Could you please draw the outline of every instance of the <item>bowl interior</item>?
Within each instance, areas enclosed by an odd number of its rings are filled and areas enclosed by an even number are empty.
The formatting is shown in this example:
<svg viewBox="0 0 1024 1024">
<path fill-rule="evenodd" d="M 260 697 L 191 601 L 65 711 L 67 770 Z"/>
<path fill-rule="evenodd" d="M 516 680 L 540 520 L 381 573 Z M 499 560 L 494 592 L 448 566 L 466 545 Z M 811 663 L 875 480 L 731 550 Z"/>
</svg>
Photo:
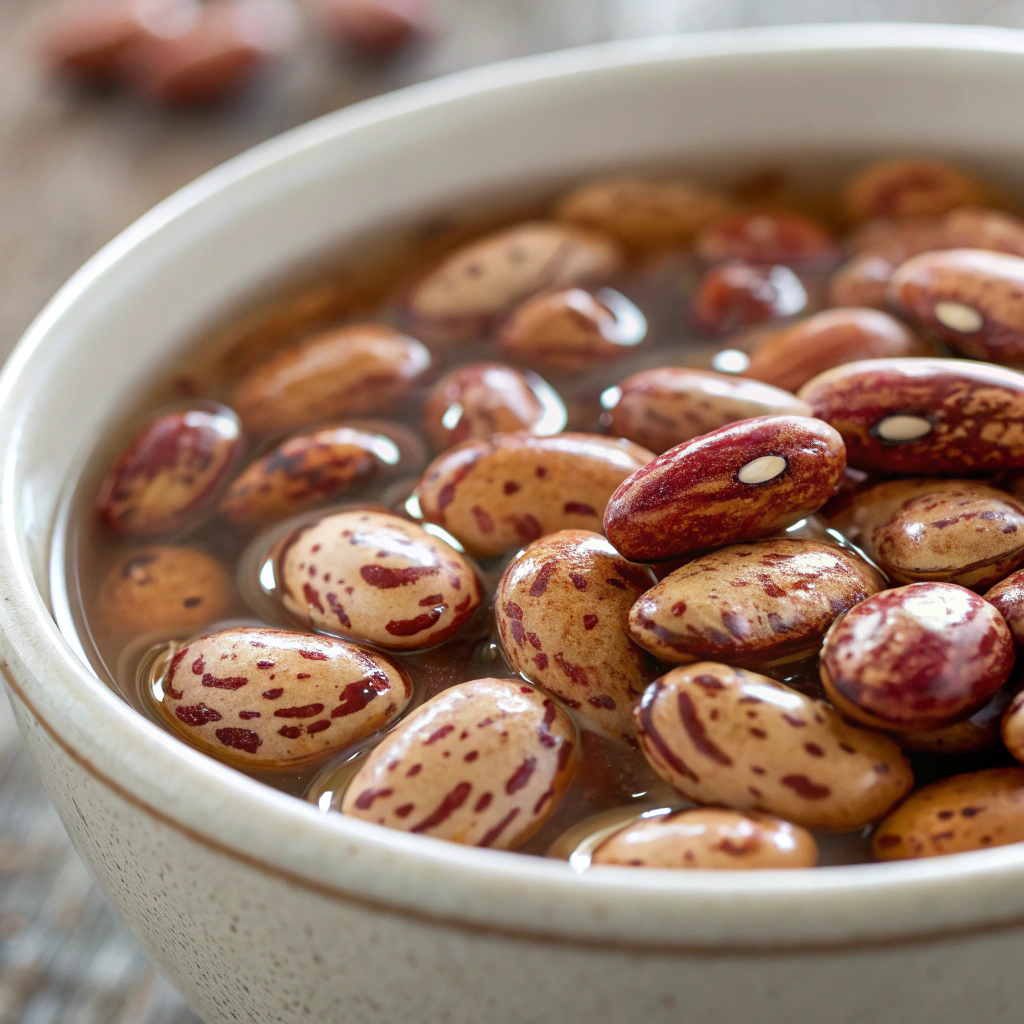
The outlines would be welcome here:
<svg viewBox="0 0 1024 1024">
<path fill-rule="evenodd" d="M 1007 880 L 1024 877 L 1024 851 L 1011 848 L 917 864 L 828 869 L 787 878 L 731 878 L 606 871 L 575 879 L 562 864 L 457 848 L 317 813 L 212 763 L 126 711 L 70 651 L 49 615 L 49 552 L 56 511 L 97 437 L 199 331 L 288 269 L 367 235 L 375 225 L 401 223 L 429 211 L 451 209 L 618 167 L 677 166 L 715 174 L 776 162 L 792 168 L 842 166 L 883 154 L 943 155 L 964 162 L 1009 189 L 1024 189 L 1024 138 L 1018 130 L 1015 95 L 1024 92 L 1024 35 L 992 30 L 834 27 L 826 29 L 773 30 L 612 45 L 482 69 L 331 115 L 266 144 L 204 177 L 154 210 L 94 258 L 47 307 L 12 358 L 0 384 L 0 449 L 4 454 L 0 579 L 14 599 L 0 608 L 4 648 L 33 704 L 65 738 L 149 799 L 164 799 L 190 825 L 279 862 L 286 856 L 297 873 L 345 888 L 359 884 L 389 900 L 510 925 L 548 920 L 555 906 L 565 932 L 678 941 L 802 940 L 911 932 L 1024 915 L 1024 885 L 1006 899 Z M 355 852 L 343 865 L 329 853 L 341 835 Z M 181 799 L 189 780 L 209 780 L 200 799 Z M 381 856 L 390 872 L 407 871 L 407 882 L 380 879 Z M 867 896 L 888 901 L 884 922 L 867 905 Z M 300 837 L 284 852 L 279 838 L 294 828 Z M 88 725 L 121 742 L 101 743 Z M 826 892 L 831 913 L 819 913 Z"/>
</svg>

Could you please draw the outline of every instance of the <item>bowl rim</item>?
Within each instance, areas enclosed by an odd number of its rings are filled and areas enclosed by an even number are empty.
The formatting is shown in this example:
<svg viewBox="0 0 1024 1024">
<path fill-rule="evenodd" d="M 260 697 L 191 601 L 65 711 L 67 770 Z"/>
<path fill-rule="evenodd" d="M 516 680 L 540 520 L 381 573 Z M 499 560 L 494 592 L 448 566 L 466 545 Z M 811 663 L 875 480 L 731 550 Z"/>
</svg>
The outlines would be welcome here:
<svg viewBox="0 0 1024 1024">
<path fill-rule="evenodd" d="M 811 26 L 755 28 L 612 42 L 501 62 L 423 83 L 322 116 L 252 148 L 200 177 L 153 208 L 99 251 L 61 288 L 25 332 L 0 375 L 0 571 L 0 670 L 17 702 L 70 760 L 139 811 L 232 860 L 316 893 L 379 912 L 524 941 L 616 949 L 702 953 L 720 951 L 759 953 L 941 941 L 950 936 L 1024 926 L 1024 905 L 1006 897 L 1024 886 L 1024 844 L 922 861 L 820 868 L 803 872 L 639 872 L 610 868 L 574 875 L 564 863 L 496 851 L 480 851 L 320 812 L 312 805 L 271 789 L 202 755 L 137 714 L 85 667 L 58 631 L 27 562 L 14 492 L 20 427 L 33 404 L 28 371 L 57 325 L 72 316 L 83 297 L 107 287 L 134 250 L 204 203 L 256 175 L 281 174 L 321 144 L 475 95 L 513 91 L 524 84 L 699 60 L 750 60 L 766 54 L 793 60 L 830 53 L 898 54 L 905 51 L 941 50 L 984 59 L 998 52 L 1016 59 L 1024 80 L 1024 31 L 974 26 L 832 24 Z M 117 735 L 119 743 L 101 745 L 66 712 L 71 695 L 77 709 Z M 117 769 L 144 760 L 154 771 L 124 778 Z"/>
</svg>

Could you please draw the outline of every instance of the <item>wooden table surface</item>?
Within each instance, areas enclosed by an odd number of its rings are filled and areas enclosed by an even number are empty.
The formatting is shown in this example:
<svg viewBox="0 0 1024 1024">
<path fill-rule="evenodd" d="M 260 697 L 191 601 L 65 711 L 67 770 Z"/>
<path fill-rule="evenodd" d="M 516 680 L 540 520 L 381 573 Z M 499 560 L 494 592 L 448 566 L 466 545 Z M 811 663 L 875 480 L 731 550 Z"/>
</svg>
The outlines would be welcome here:
<svg viewBox="0 0 1024 1024">
<path fill-rule="evenodd" d="M 309 30 L 299 50 L 243 96 L 223 108 L 191 113 L 154 110 L 126 98 L 78 95 L 42 75 L 33 53 L 36 23 L 51 0 L 0 0 L 0 357 L 4 356 L 48 297 L 97 248 L 160 199 L 199 174 L 261 140 L 325 112 L 402 85 L 493 60 L 607 39 L 761 24 L 886 20 L 963 22 L 1024 27 L 1024 1 L 990 0 L 440 0 L 435 37 L 389 64 L 373 65 L 354 63 Z M 13 728 L 6 705 L 0 704 L 0 1024 L 195 1024 L 198 1020 L 118 922 L 69 844 Z"/>
</svg>

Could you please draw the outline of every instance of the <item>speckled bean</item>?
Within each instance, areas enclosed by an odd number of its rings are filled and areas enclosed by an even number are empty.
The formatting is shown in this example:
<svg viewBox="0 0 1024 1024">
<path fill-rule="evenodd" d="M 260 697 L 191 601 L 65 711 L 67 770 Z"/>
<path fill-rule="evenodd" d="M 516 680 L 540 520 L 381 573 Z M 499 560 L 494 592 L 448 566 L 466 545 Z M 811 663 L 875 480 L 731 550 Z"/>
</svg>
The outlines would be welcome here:
<svg viewBox="0 0 1024 1024">
<path fill-rule="evenodd" d="M 623 556 L 636 561 L 655 561 L 673 558 L 690 552 L 770 535 L 820 507 L 834 494 L 846 463 L 841 437 L 824 422 L 801 416 L 775 416 L 747 420 L 722 428 L 671 449 L 628 477 L 611 497 L 605 515 L 605 533 Z"/>
<path fill-rule="evenodd" d="M 241 455 L 242 441 L 239 420 L 227 407 L 211 406 L 207 408 L 195 408 L 165 413 L 144 426 L 117 459 L 102 483 L 96 502 L 101 520 L 108 529 L 123 534 L 153 536 L 183 526 L 210 506 Z"/>
<path fill-rule="evenodd" d="M 296 346 L 277 353 L 250 371 L 237 385 L 230 401 L 248 431 L 259 434 L 279 434 L 333 418 L 369 415 L 390 410 L 396 400 L 410 390 L 431 363 L 430 353 L 421 343 L 386 326 L 368 323 L 343 327 L 316 336 Z"/>
<path fill-rule="evenodd" d="M 500 316 L 519 303 L 542 291 L 605 282 L 621 266 L 623 255 L 617 243 L 608 235 L 589 229 L 556 222 L 537 221 L 514 225 L 462 246 L 412 286 L 406 300 L 406 310 L 419 336 L 438 342 L 462 342 L 482 334 Z"/>
<path fill-rule="evenodd" d="M 744 375 L 794 392 L 820 373 L 833 367 L 857 360 L 925 355 L 929 347 L 916 335 L 887 313 L 867 308 L 829 309 L 770 333 L 755 347 Z"/>
<path fill-rule="evenodd" d="M 600 230 L 633 248 L 651 248 L 684 244 L 703 226 L 726 213 L 733 203 L 724 192 L 686 179 L 657 179 L 637 177 L 620 177 L 591 182 L 573 190 L 562 198 L 556 207 L 555 214 L 559 219 Z"/>
<path fill-rule="evenodd" d="M 994 694 L 991 699 L 970 717 L 947 726 L 929 730 L 906 730 L 891 734 L 904 751 L 948 755 L 963 755 L 988 749 L 1000 743 L 1000 722 L 1013 696 L 1013 686 L 1004 686 Z"/>
<path fill-rule="evenodd" d="M 302 526 L 277 544 L 274 555 L 275 573 L 282 605 L 305 625 L 339 635 L 367 641 L 389 649 L 420 649 L 437 645 L 457 633 L 474 614 L 481 600 L 481 588 L 473 567 L 458 551 L 412 522 L 387 513 L 357 509 L 328 515 L 311 524 Z"/>
<path fill-rule="evenodd" d="M 1024 651 L 1024 569 L 1011 574 L 987 591 L 984 595 L 985 600 L 992 604 L 1008 624 L 1018 653 Z"/>
<path fill-rule="evenodd" d="M 741 261 L 730 261 L 706 271 L 699 284 L 690 307 L 691 320 L 697 329 L 710 334 L 726 334 L 767 322 L 797 315 L 806 307 L 808 300 L 807 292 L 799 277 L 789 267 L 754 265 Z"/>
<path fill-rule="evenodd" d="M 1024 762 L 1024 691 L 1016 694 L 1005 710 L 1000 723 L 1000 734 L 1004 745 L 1013 758 L 1020 762 Z"/>
<path fill-rule="evenodd" d="M 964 207 L 951 212 L 942 220 L 942 233 L 946 248 L 957 248 L 980 249 L 1006 253 L 1024 257 L 1024 220 L 999 210 L 971 207 Z"/>
<path fill-rule="evenodd" d="M 915 793 L 878 825 L 873 837 L 872 852 L 876 859 L 886 861 L 912 859 L 985 849 L 1024 841 L 1024 768 L 1004 767 L 960 774 L 928 785 Z"/>
<path fill-rule="evenodd" d="M 686 796 L 700 803 L 720 804 L 739 810 L 761 810 L 807 828 L 835 831 L 853 831 L 883 816 L 913 788 L 913 772 L 894 741 L 883 734 L 848 725 L 833 708 L 763 676 L 709 661 L 675 669 L 648 687 L 637 710 L 637 733 L 641 748 L 656 772 Z"/>
<path fill-rule="evenodd" d="M 492 434 L 525 430 L 538 436 L 548 436 L 564 430 L 567 417 L 565 406 L 558 393 L 537 374 L 496 363 L 475 363 L 462 366 L 448 374 L 434 386 L 424 406 L 422 416 L 423 431 L 436 450 L 443 450 L 467 440 L 483 438 Z"/>
<path fill-rule="evenodd" d="M 485 678 L 452 686 L 416 710 L 375 748 L 346 791 L 342 805 L 343 813 L 393 828 L 473 846 L 514 849 L 533 835 L 553 813 L 576 771 L 578 743 L 574 724 L 552 699 L 518 680 Z"/>
<path fill-rule="evenodd" d="M 514 309 L 502 327 L 498 339 L 500 348 L 508 356 L 528 365 L 566 371 L 582 370 L 624 357 L 647 336 L 646 318 L 629 299 L 612 289 L 604 288 L 594 292 L 574 288 L 558 292 L 541 294 L 529 299 Z"/>
<path fill-rule="evenodd" d="M 860 222 L 880 217 L 897 218 L 912 216 L 939 216 L 959 206 L 983 205 L 988 198 L 988 189 L 973 176 L 951 165 L 937 161 L 901 158 L 876 162 L 859 171 L 849 182 L 842 197 L 843 210 L 851 221 Z"/>
<path fill-rule="evenodd" d="M 813 541 L 780 538 L 727 547 L 700 557 L 675 571 L 637 599 L 629 615 L 629 633 L 635 641 L 660 659 L 681 664 L 703 660 L 722 661 L 735 666 L 755 668 L 792 660 L 817 652 L 826 631 L 837 616 L 885 586 L 880 574 L 855 554 L 837 546 Z"/>
<path fill-rule="evenodd" d="M 487 557 L 502 554 L 549 533 L 565 528 L 598 529 L 609 497 L 624 479 L 654 457 L 652 453 L 630 442 L 590 434 L 568 433 L 542 439 L 521 432 L 463 443 L 438 457 L 426 470 L 415 491 L 424 518 L 445 528 L 472 554 Z"/>
<path fill-rule="evenodd" d="M 185 546 L 151 545 L 123 553 L 115 561 L 102 580 L 97 597 L 97 614 L 106 629 L 119 637 L 151 633 L 171 633 L 182 630 L 199 628 L 227 614 L 232 602 L 232 584 L 222 564 L 206 553 Z"/>
<path fill-rule="evenodd" d="M 957 352 L 972 358 L 1007 364 L 1024 363 L 1024 257 L 976 249 L 951 249 L 946 251 L 925 253 L 902 263 L 891 276 L 887 294 L 890 305 L 902 316 L 918 328 L 940 339 Z"/>
<path fill-rule="evenodd" d="M 220 503 L 220 511 L 231 523 L 253 525 L 282 519 L 335 499 L 370 482 L 387 468 L 397 466 L 401 459 L 399 447 L 389 437 L 345 426 L 335 426 L 291 438 L 249 465 L 233 482 Z"/>
<path fill-rule="evenodd" d="M 697 255 L 706 262 L 719 263 L 736 258 L 749 263 L 792 265 L 827 264 L 837 259 L 840 253 L 838 243 L 826 226 L 814 219 L 794 212 L 753 212 L 731 214 L 710 223 L 697 235 L 694 244 Z"/>
<path fill-rule="evenodd" d="M 910 216 L 891 218 L 875 218 L 862 224 L 845 239 L 846 247 L 855 254 L 882 257 L 895 266 L 920 253 L 946 248 L 946 236 L 943 219 L 938 216 Z"/>
<path fill-rule="evenodd" d="M 872 535 L 872 546 L 877 562 L 892 580 L 902 583 L 936 580 L 978 589 L 990 586 L 1024 563 L 1024 506 L 1005 492 L 973 481 L 965 481 L 959 487 L 942 489 L 911 498 L 902 504 L 889 519 L 877 526 Z"/>
<path fill-rule="evenodd" d="M 810 407 L 789 392 L 763 383 L 714 372 L 680 367 L 663 367 L 637 372 L 604 394 L 603 403 L 609 414 L 609 434 L 624 437 L 658 453 L 737 421 L 768 415 L 807 415 Z"/>
<path fill-rule="evenodd" d="M 228 629 L 190 641 L 175 652 L 163 682 L 162 712 L 172 728 L 190 742 L 219 759 L 262 768 L 292 767 L 325 757 L 371 735 L 397 718 L 412 696 L 412 685 L 399 667 L 383 656 L 342 640 L 264 627 Z"/>
<path fill-rule="evenodd" d="M 887 295 L 888 284 L 896 265 L 884 257 L 871 254 L 862 254 L 852 258 L 838 270 L 829 282 L 827 299 L 830 307 L 851 307 L 870 308 L 884 311 L 888 310 Z"/>
<path fill-rule="evenodd" d="M 630 605 L 655 581 L 650 570 L 625 561 L 602 535 L 582 530 L 563 530 L 531 543 L 506 569 L 495 593 L 494 608 L 502 646 L 512 668 L 574 708 L 588 724 L 616 738 L 631 740 L 634 732 L 632 709 L 655 672 L 649 659 L 627 636 L 625 626 Z"/>
<path fill-rule="evenodd" d="M 1007 680 L 1015 660 L 1010 631 L 997 610 L 966 588 L 939 582 L 923 582 L 882 592 L 860 603 L 833 624 L 824 640 L 820 658 L 821 678 L 826 694 L 839 711 L 858 722 L 892 731 L 936 729 L 964 719 L 983 706 Z"/>
<path fill-rule="evenodd" d="M 857 468 L 895 474 L 933 474 L 963 476 L 1024 466 L 1024 375 L 1008 369 L 960 360 L 925 358 L 868 360 L 847 364 L 819 375 L 803 387 L 797 396 L 811 404 L 814 415 L 831 424 L 844 438 L 849 464 Z"/>
<path fill-rule="evenodd" d="M 592 853 L 591 864 L 676 869 L 743 870 L 808 868 L 816 866 L 819 850 L 813 835 L 805 829 L 776 817 L 751 811 L 745 813 L 719 808 L 696 808 L 655 816 L 641 818 L 601 842 Z"/>
</svg>

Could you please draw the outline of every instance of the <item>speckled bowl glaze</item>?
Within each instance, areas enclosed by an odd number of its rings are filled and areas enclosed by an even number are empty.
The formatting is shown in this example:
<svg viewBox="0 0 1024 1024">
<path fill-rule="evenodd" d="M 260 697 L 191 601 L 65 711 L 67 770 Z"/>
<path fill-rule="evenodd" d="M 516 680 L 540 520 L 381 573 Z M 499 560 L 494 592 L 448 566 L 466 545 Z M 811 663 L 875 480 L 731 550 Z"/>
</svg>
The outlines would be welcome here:
<svg viewBox="0 0 1024 1024">
<path fill-rule="evenodd" d="M 177 346 L 281 269 L 381 223 L 501 188 L 662 161 L 701 163 L 708 153 L 732 165 L 808 150 L 854 159 L 912 151 L 963 159 L 1021 195 L 1024 163 L 1017 99 L 1024 95 L 1024 35 L 987 29 L 886 27 L 772 30 L 611 45 L 487 68 L 353 107 L 289 133 L 216 170 L 159 206 L 101 252 L 54 299 L 23 339 L 0 380 L 0 661 L 25 738 L 68 831 L 120 913 L 207 1021 L 492 1024 L 697 1023 L 728 1020 L 1000 1024 L 1017 1016 L 1018 965 L 1024 954 L 1024 845 L 922 861 L 791 872 L 711 873 L 601 868 L 576 876 L 561 862 L 469 849 L 318 811 L 211 761 L 138 716 L 94 677 L 60 633 L 50 612 L 49 554 L 57 504 L 118 402 L 169 363 Z"/>
</svg>

